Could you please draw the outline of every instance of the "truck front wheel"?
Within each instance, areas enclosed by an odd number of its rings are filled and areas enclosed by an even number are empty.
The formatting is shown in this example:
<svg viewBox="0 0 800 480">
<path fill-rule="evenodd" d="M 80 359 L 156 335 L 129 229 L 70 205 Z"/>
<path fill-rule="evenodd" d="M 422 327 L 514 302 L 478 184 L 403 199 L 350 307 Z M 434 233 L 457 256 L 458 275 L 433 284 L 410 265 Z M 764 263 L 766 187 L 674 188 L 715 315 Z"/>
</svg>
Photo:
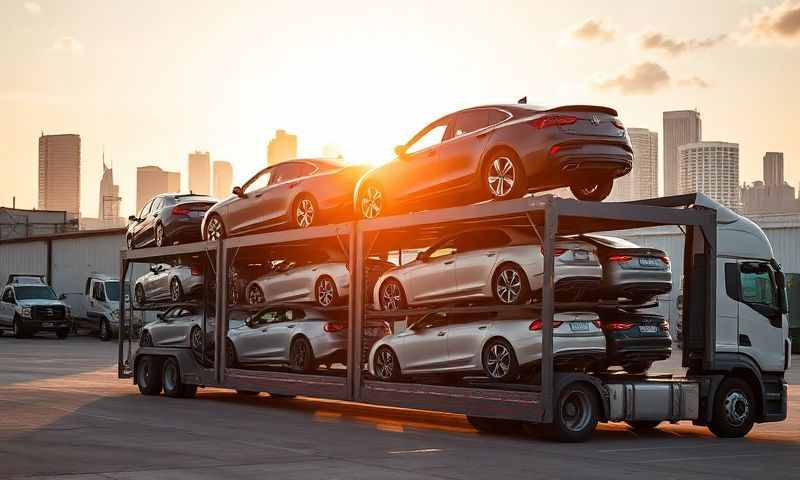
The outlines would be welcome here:
<svg viewBox="0 0 800 480">
<path fill-rule="evenodd" d="M 102 341 L 106 341 L 110 340 L 111 336 L 111 331 L 108 320 L 102 319 L 100 324 L 99 331 L 99 339 Z"/>
<path fill-rule="evenodd" d="M 756 406 L 752 390 L 748 383 L 738 377 L 727 377 L 720 385 L 715 396 L 713 416 L 709 428 L 717 437 L 726 438 L 735 438 L 744 437 L 753 428 Z"/>
</svg>

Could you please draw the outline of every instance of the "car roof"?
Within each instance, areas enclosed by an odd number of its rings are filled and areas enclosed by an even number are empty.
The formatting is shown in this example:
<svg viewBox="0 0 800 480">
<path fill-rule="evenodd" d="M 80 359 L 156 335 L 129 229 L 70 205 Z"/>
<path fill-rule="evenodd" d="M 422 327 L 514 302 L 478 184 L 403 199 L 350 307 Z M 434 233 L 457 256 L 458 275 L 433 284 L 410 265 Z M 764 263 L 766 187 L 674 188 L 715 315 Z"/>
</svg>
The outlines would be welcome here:
<svg viewBox="0 0 800 480">
<path fill-rule="evenodd" d="M 10 274 L 8 278 L 7 284 L 14 285 L 46 285 L 45 275 L 33 274 Z"/>
<path fill-rule="evenodd" d="M 120 280 L 116 277 L 106 274 L 93 273 L 87 276 L 89 277 L 87 278 L 103 281 L 118 281 Z"/>
</svg>

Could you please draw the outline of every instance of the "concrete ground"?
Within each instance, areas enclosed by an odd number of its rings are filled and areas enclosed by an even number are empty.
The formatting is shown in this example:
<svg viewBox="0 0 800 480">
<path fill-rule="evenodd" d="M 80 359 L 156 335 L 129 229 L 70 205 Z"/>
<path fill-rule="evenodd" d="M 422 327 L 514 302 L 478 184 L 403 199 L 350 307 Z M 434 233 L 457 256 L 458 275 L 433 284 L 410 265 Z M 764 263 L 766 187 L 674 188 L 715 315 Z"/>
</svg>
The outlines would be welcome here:
<svg viewBox="0 0 800 480">
<path fill-rule="evenodd" d="M 338 479 L 595 478 L 752 478 L 767 474 L 783 479 L 800 477 L 800 359 L 796 355 L 790 378 L 790 414 L 787 422 L 759 425 L 744 439 L 720 440 L 704 429 L 687 423 L 663 426 L 648 434 L 636 434 L 620 424 L 601 425 L 590 443 L 569 445 L 522 437 L 479 434 L 459 415 L 384 408 L 307 398 L 291 400 L 271 399 L 267 394 L 246 399 L 226 390 L 203 389 L 194 400 L 141 396 L 130 381 L 116 379 L 116 344 L 78 336 L 62 341 L 46 337 L 18 340 L 3 336 L 0 343 L 0 478 L 137 479 Z M 679 361 L 672 359 L 655 368 L 661 371 L 679 369 Z"/>
</svg>

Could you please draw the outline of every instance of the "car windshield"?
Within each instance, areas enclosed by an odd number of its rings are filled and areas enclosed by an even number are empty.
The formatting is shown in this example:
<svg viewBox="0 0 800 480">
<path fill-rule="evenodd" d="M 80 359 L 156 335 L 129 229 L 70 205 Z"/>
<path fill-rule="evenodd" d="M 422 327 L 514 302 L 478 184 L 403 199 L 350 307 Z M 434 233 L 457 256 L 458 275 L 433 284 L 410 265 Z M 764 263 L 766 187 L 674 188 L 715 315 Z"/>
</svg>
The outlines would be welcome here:
<svg viewBox="0 0 800 480">
<path fill-rule="evenodd" d="M 112 282 L 105 282 L 105 289 L 107 300 L 114 301 L 119 301 L 120 297 L 120 285 L 118 281 Z"/>
<path fill-rule="evenodd" d="M 38 286 L 34 285 L 32 286 L 19 286 L 15 287 L 15 294 L 17 300 L 44 299 L 47 300 L 56 300 L 57 298 L 54 291 L 48 286 Z"/>
</svg>

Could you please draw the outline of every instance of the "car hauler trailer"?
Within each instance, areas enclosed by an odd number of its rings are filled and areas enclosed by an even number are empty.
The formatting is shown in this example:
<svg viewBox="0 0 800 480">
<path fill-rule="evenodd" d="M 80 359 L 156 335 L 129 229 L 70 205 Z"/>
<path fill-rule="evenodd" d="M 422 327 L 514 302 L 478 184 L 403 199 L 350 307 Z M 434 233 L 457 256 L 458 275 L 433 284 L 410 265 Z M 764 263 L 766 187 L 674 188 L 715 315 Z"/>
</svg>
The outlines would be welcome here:
<svg viewBox="0 0 800 480">
<path fill-rule="evenodd" d="M 623 203 L 584 202 L 547 196 L 486 203 L 347 223 L 224 239 L 219 241 L 121 252 L 121 279 L 132 263 L 207 259 L 206 284 L 217 284 L 214 300 L 215 327 L 211 333 L 203 321 L 205 338 L 212 338 L 213 361 L 203 363 L 185 347 L 135 347 L 131 340 L 119 340 L 119 377 L 133 379 L 144 393 L 159 393 L 163 386 L 169 395 L 181 395 L 183 384 L 190 395 L 198 385 L 290 396 L 316 396 L 374 404 L 462 413 L 480 430 L 500 430 L 509 425 L 547 425 L 561 441 L 587 440 L 599 421 L 625 421 L 636 427 L 653 426 L 662 421 L 690 420 L 699 425 L 708 425 L 717 436 L 744 436 L 755 422 L 782 421 L 786 416 L 787 397 L 784 376 L 790 357 L 783 274 L 773 258 L 770 243 L 756 225 L 699 194 Z M 561 359 L 554 355 L 554 315 L 558 313 L 635 306 L 597 300 L 556 301 L 555 243 L 561 238 L 584 233 L 652 227 L 671 224 L 685 229 L 682 361 L 687 371 L 685 377 L 630 375 L 597 371 L 583 363 L 579 368 L 562 368 Z M 350 273 L 346 331 L 346 360 L 344 368 L 297 369 L 288 359 L 288 368 L 261 368 L 266 362 L 242 369 L 246 354 L 230 340 L 229 313 L 237 307 L 228 298 L 242 266 L 286 260 L 288 251 L 313 251 L 321 241 L 342 247 Z M 529 304 L 504 306 L 477 303 L 458 306 L 444 304 L 385 312 L 369 306 L 373 293 L 365 266 L 372 256 L 400 258 L 405 253 L 429 246 L 444 235 L 487 226 L 527 228 L 538 237 L 544 260 L 540 295 Z M 519 381 L 503 383 L 465 374 L 452 381 L 414 377 L 400 381 L 377 381 L 365 369 L 377 322 L 393 325 L 392 332 L 427 314 L 441 312 L 456 315 L 518 315 L 522 310 L 527 318 L 540 318 L 541 354 L 530 375 L 519 376 Z M 252 306 L 264 320 L 244 322 L 244 333 L 272 330 L 275 313 L 268 304 Z M 296 328 L 295 319 L 306 313 L 283 306 L 280 328 Z M 456 336 L 457 328 L 442 329 L 435 337 Z M 244 252 L 244 260 L 235 265 L 240 252 Z M 293 342 L 287 351 L 298 353 Z"/>
</svg>

